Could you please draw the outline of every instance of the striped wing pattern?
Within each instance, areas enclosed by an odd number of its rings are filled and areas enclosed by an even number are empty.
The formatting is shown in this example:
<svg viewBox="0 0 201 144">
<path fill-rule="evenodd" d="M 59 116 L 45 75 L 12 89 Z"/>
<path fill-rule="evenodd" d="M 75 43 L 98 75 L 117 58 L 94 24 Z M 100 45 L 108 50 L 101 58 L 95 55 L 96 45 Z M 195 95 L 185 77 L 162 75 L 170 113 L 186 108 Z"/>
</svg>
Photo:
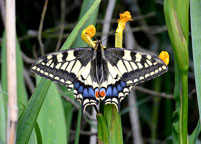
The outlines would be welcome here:
<svg viewBox="0 0 201 144">
<path fill-rule="evenodd" d="M 74 93 L 75 99 L 81 103 L 84 110 L 89 105 L 97 105 L 100 99 L 106 104 L 113 104 L 119 109 L 120 102 L 127 96 L 134 85 L 147 81 L 161 75 L 166 72 L 167 72 L 168 68 L 163 61 L 156 56 L 150 54 L 123 48 L 107 48 L 103 50 L 103 55 L 101 66 L 97 66 L 94 48 L 77 48 L 53 53 L 41 57 L 31 66 L 31 71 L 41 76 L 64 85 L 69 89 L 74 88 Z M 103 69 L 101 72 L 101 81 L 97 75 L 97 67 Z M 102 97 L 97 97 L 97 93 L 101 96 Z"/>
<path fill-rule="evenodd" d="M 88 105 L 96 105 L 97 101 L 94 96 L 90 95 L 91 96 L 86 96 L 86 90 L 91 88 L 92 83 L 90 79 L 91 63 L 94 53 L 94 49 L 90 48 L 73 48 L 75 49 L 71 49 L 58 52 L 51 53 L 47 55 L 43 56 L 39 58 L 33 63 L 31 67 L 31 71 L 41 76 L 56 82 L 60 84 L 65 85 L 70 91 L 73 87 L 74 89 L 74 93 L 75 99 L 81 103 L 85 107 Z M 95 80 L 94 77 L 93 80 Z"/>
<path fill-rule="evenodd" d="M 108 77 L 102 84 L 102 88 L 105 88 L 106 96 L 104 100 L 103 100 L 105 104 L 115 104 L 115 105 L 119 110 L 119 105 L 122 100 L 129 94 L 133 86 L 138 84 L 149 80 L 159 76 L 166 72 L 167 72 L 168 68 L 161 59 L 154 55 L 150 55 L 150 54 L 132 50 L 128 49 L 118 48 L 108 48 L 104 50 L 105 59 L 107 62 L 108 73 Z"/>
</svg>

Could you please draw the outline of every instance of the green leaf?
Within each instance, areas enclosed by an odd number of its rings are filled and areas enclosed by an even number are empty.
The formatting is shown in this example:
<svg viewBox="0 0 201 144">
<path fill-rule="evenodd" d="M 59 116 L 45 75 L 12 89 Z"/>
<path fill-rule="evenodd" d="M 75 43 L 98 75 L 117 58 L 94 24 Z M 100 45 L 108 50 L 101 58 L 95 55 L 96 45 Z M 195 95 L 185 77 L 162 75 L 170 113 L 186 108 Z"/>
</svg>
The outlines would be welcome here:
<svg viewBox="0 0 201 144">
<path fill-rule="evenodd" d="M 37 121 L 40 128 L 41 133 L 42 137 L 43 143 L 52 143 L 65 144 L 67 143 L 66 134 L 67 136 L 66 131 L 65 120 L 63 107 L 61 99 L 61 97 L 55 84 L 53 82 L 49 88 L 49 89 L 43 104 L 39 113 Z M 40 81 L 40 79 L 41 78 L 37 77 L 37 81 Z"/>
<path fill-rule="evenodd" d="M 99 4 L 98 6 L 97 4 L 96 9 L 93 14 L 93 15 L 90 16 L 90 17 L 81 29 L 76 40 L 75 41 L 72 47 L 74 48 L 79 47 L 86 47 L 87 45 L 87 43 L 82 40 L 81 37 L 82 30 L 86 28 L 87 26 L 92 24 L 95 25 L 96 23 L 96 19 L 98 14 Z M 80 20 L 83 16 L 92 5 L 95 1 L 96 0 L 84 0 L 82 4 L 80 15 L 79 14 L 79 18 Z"/>
<path fill-rule="evenodd" d="M 201 50 L 200 52 L 201 46 L 201 36 L 200 38 L 201 28 L 200 26 L 201 22 L 201 16 L 200 12 L 201 6 L 201 1 L 199 0 L 191 0 L 190 3 L 191 8 L 190 10 L 191 22 L 192 40 L 193 59 L 194 63 L 195 79 L 196 83 L 197 101 L 198 101 L 199 115 L 200 116 L 199 121 L 197 126 L 193 132 L 189 140 L 189 143 L 191 144 L 195 143 L 196 140 L 201 130 L 200 124 L 201 118 L 201 80 L 201 66 L 200 68 L 201 61 L 200 56 L 201 58 Z"/>
<path fill-rule="evenodd" d="M 61 50 L 70 48 L 75 40 L 78 36 L 79 32 L 84 25 L 90 17 L 91 19 L 93 14 L 94 16 L 94 11 L 99 9 L 96 8 L 98 7 L 101 0 L 95 0 L 91 7 L 88 10 L 85 14 L 80 14 L 84 16 L 79 20 L 79 21 L 77 25 L 75 27 L 72 32 L 72 35 L 69 36 L 67 40 L 63 45 L 61 49 Z M 81 36 L 80 34 L 79 36 Z"/>
<path fill-rule="evenodd" d="M 3 142 L 5 142 L 6 134 L 6 119 L 5 106 L 4 107 L 5 103 L 4 105 L 3 95 L 4 94 L 0 93 L 0 138 L 1 138 Z M 0 85 L 0 91 L 2 91 L 1 84 Z"/>
<path fill-rule="evenodd" d="M 181 93 L 180 92 L 181 87 L 180 80 L 181 82 L 180 78 L 180 75 L 178 67 L 176 61 L 174 62 L 175 68 L 174 66 L 175 76 L 175 80 L 174 84 L 175 82 L 174 93 L 174 97 L 176 104 L 176 109 L 174 113 L 173 112 L 172 121 L 172 126 L 173 124 L 172 128 L 173 142 L 175 144 L 179 144 L 180 142 L 180 123 L 179 121 L 181 105 L 180 97 Z"/>
<path fill-rule="evenodd" d="M 175 0 L 177 1 L 171 0 L 165 0 L 164 3 L 164 7 L 165 17 L 169 35 L 174 53 L 174 56 L 178 66 L 179 71 L 181 75 L 182 89 L 181 103 L 180 114 L 180 125 L 179 123 L 180 129 L 180 143 L 185 144 L 187 144 L 188 140 L 187 133 L 188 135 L 187 129 L 188 131 L 187 123 L 188 125 L 188 71 L 189 65 L 188 46 L 189 28 L 188 24 L 189 18 L 188 19 L 189 13 L 189 0 Z"/>
<path fill-rule="evenodd" d="M 20 46 L 17 38 L 16 40 L 16 57 L 17 79 L 17 88 L 18 104 L 19 107 L 21 103 L 22 104 L 25 105 L 27 102 L 27 94 L 24 81 L 23 74 L 23 70 L 24 68 L 21 53 Z M 6 45 L 6 36 L 4 33 L 3 37 L 2 48 L 2 62 L 1 71 L 2 89 L 5 92 L 7 92 L 7 68 Z M 7 107 L 7 97 L 5 94 L 4 99 L 4 103 L 6 104 L 5 106 Z"/>
<path fill-rule="evenodd" d="M 18 124 L 17 131 L 16 144 L 27 144 L 31 135 L 33 128 L 36 122 L 36 120 L 40 111 L 42 105 L 46 95 L 48 91 L 48 89 L 51 83 L 50 80 L 42 79 L 39 84 L 35 90 L 35 91 L 28 102 L 22 114 L 19 119 Z"/>
<path fill-rule="evenodd" d="M 69 140 L 70 132 L 71 124 L 72 120 L 73 108 L 72 104 L 71 104 L 63 99 L 62 98 L 64 112 L 65 116 L 66 125 L 67 139 L 68 140 Z M 73 100 L 74 100 L 73 92 L 71 91 L 67 91 L 65 86 L 60 86 L 60 88 L 63 93 L 61 95 L 67 96 Z"/>
<path fill-rule="evenodd" d="M 198 123 L 196 127 L 191 135 L 189 139 L 189 144 L 195 144 L 196 143 L 196 139 L 197 139 L 201 131 L 200 121 L 198 121 Z"/>
<path fill-rule="evenodd" d="M 41 132 L 38 124 L 37 121 L 34 127 L 37 139 L 37 144 L 43 144 L 42 139 Z"/>
<path fill-rule="evenodd" d="M 5 144 L 5 143 L 1 137 L 0 135 L 0 144 Z"/>
<path fill-rule="evenodd" d="M 199 109 L 200 119 L 201 121 L 201 66 L 200 68 L 201 60 L 201 36 L 200 38 L 201 30 L 201 26 L 200 28 L 201 22 L 201 16 L 200 12 L 201 6 L 201 1 L 199 0 L 191 0 L 191 20 L 192 38 L 193 55 L 194 67 L 195 75 L 196 87 L 197 97 Z"/>
<path fill-rule="evenodd" d="M 188 25 L 189 18 L 188 20 L 189 10 L 189 0 L 175 0 L 177 1 L 171 0 L 165 0 L 164 3 L 164 7 L 165 17 L 169 35 L 174 53 L 176 61 L 177 61 L 178 65 L 180 71 L 188 71 L 189 66 L 188 49 Z"/>
<path fill-rule="evenodd" d="M 80 127 L 82 116 L 82 108 L 80 107 L 78 114 L 77 122 L 76 129 L 75 142 L 75 144 L 79 144 L 79 140 L 80 130 L 81 125 Z"/>
<path fill-rule="evenodd" d="M 109 139 L 111 144 L 123 144 L 123 139 L 121 123 L 121 118 L 119 113 L 118 112 L 116 106 L 112 104 L 109 104 L 104 106 L 104 115 L 107 125 L 109 132 Z"/>
<path fill-rule="evenodd" d="M 98 141 L 100 141 L 100 143 L 109 144 L 110 143 L 109 138 L 109 130 L 107 126 L 107 123 L 104 116 L 100 113 L 97 113 L 97 117 L 98 131 Z"/>
</svg>

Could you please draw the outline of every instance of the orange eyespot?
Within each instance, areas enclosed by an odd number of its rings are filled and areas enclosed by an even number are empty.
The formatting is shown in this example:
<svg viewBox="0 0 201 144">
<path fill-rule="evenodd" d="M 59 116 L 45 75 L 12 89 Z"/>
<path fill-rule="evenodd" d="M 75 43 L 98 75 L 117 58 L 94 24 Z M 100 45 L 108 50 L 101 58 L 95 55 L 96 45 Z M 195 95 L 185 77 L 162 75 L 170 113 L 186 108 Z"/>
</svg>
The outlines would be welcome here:
<svg viewBox="0 0 201 144">
<path fill-rule="evenodd" d="M 167 65 L 169 64 L 169 55 L 167 51 L 163 51 L 159 54 L 159 58 Z"/>
<path fill-rule="evenodd" d="M 95 94 L 96 98 L 99 98 L 99 91 L 96 91 Z"/>
<path fill-rule="evenodd" d="M 99 92 L 100 96 L 101 97 L 105 97 L 105 90 L 104 92 L 103 90 Z"/>
</svg>

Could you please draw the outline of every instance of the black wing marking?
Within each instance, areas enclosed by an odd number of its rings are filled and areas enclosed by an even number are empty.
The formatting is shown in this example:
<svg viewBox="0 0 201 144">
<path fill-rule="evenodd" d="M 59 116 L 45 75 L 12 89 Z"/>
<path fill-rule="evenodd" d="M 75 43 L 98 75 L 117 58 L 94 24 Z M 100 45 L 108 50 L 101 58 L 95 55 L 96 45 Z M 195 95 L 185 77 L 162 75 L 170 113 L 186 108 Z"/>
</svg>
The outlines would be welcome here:
<svg viewBox="0 0 201 144">
<path fill-rule="evenodd" d="M 159 76 L 168 71 L 168 68 L 166 64 L 160 59 L 157 56 L 150 54 L 137 51 L 123 48 L 108 48 L 104 50 L 105 59 L 107 62 L 108 74 L 108 78 L 105 82 L 107 82 L 106 92 L 106 96 L 104 102 L 107 104 L 112 103 L 119 107 L 119 102 L 124 99 L 126 95 L 129 95 L 130 91 L 134 85 L 144 82 Z M 109 85 L 110 86 L 112 87 L 108 89 Z M 110 92 L 107 93 L 107 91 L 112 91 Z M 102 85 L 104 85 L 104 82 L 103 83 Z"/>
<path fill-rule="evenodd" d="M 74 82 L 78 76 L 79 72 L 84 69 L 85 66 L 90 62 L 93 57 L 93 52 L 92 48 L 74 48 L 76 49 L 71 49 L 58 52 L 51 53 L 47 55 L 43 56 L 39 58 L 33 63 L 31 67 L 31 71 L 41 76 L 51 80 L 54 81 L 55 81 L 63 85 L 71 87 L 72 82 Z"/>
<path fill-rule="evenodd" d="M 97 104 L 97 100 L 95 99 L 95 95 L 93 96 L 90 94 L 89 96 L 90 87 L 96 79 L 94 77 L 90 76 L 90 71 L 93 71 L 91 67 L 91 62 L 93 58 L 94 54 L 94 49 L 90 48 L 73 48 L 75 49 L 71 49 L 58 52 L 51 53 L 47 55 L 43 56 L 39 58 L 33 63 L 31 67 L 31 71 L 41 76 L 61 84 L 67 86 L 68 90 L 74 88 L 74 95 L 77 101 L 79 101 L 84 107 L 88 105 L 95 104 Z"/>
</svg>

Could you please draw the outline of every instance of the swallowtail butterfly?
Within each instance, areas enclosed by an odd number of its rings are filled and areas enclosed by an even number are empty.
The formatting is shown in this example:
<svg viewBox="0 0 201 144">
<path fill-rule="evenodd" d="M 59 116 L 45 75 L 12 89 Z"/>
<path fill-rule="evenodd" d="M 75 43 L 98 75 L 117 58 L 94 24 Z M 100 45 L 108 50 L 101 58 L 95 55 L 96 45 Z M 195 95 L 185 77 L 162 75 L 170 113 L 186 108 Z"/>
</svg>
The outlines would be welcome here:
<svg viewBox="0 0 201 144">
<path fill-rule="evenodd" d="M 97 105 L 101 99 L 104 104 L 114 104 L 119 111 L 120 103 L 130 92 L 133 86 L 138 84 L 149 80 L 159 76 L 164 73 L 167 72 L 168 68 L 164 62 L 156 56 L 150 54 L 128 49 L 122 48 L 105 48 L 102 46 L 100 41 L 97 41 L 95 48 L 75 48 L 52 53 L 42 56 L 35 61 L 31 67 L 31 71 L 41 76 L 64 85 L 69 89 L 74 89 L 74 95 L 76 100 L 80 102 L 84 110 L 89 105 Z"/>
</svg>

